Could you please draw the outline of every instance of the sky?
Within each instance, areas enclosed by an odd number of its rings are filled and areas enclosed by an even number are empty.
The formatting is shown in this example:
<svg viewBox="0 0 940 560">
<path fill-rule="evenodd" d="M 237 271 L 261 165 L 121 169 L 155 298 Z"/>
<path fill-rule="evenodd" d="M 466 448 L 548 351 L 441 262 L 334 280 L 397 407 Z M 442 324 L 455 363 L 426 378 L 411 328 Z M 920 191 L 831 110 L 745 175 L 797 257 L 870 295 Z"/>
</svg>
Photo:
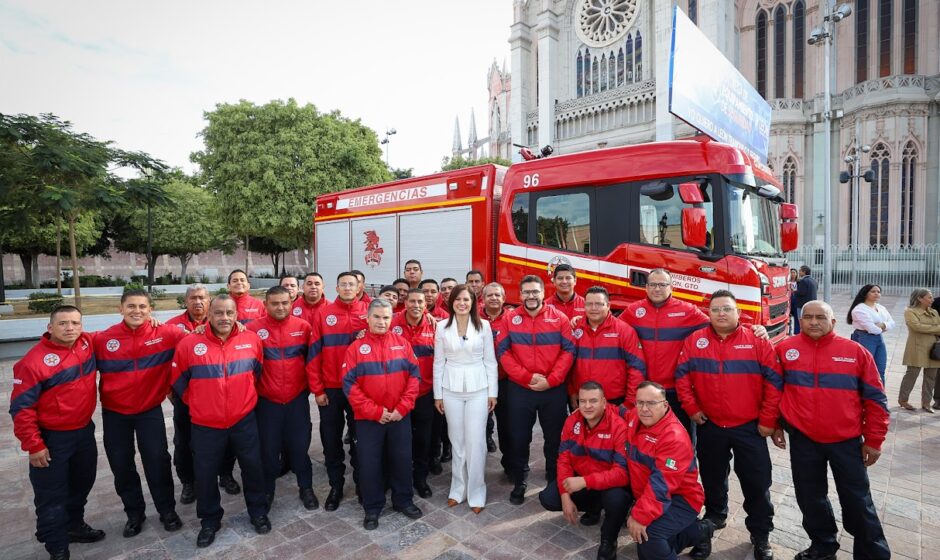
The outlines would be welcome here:
<svg viewBox="0 0 940 560">
<path fill-rule="evenodd" d="M 137 2 L 101 0 L 0 0 L 0 113 L 52 113 L 73 123 L 75 130 L 114 142 L 118 148 L 143 151 L 192 173 L 196 168 L 188 156 L 203 146 L 198 134 L 206 126 L 202 115 L 220 103 L 237 103 L 241 98 L 259 104 L 292 97 L 302 104 L 312 103 L 321 111 L 339 110 L 346 117 L 360 120 L 383 137 L 390 127 L 397 131 L 390 141 L 389 163 L 394 168 L 414 168 L 416 175 L 438 171 L 442 157 L 450 155 L 455 117 L 459 116 L 465 146 L 471 109 L 475 109 L 478 137 L 487 135 L 487 72 L 493 61 L 508 65 L 512 3 L 508 0 L 353 0 L 183 1 Z"/>
</svg>

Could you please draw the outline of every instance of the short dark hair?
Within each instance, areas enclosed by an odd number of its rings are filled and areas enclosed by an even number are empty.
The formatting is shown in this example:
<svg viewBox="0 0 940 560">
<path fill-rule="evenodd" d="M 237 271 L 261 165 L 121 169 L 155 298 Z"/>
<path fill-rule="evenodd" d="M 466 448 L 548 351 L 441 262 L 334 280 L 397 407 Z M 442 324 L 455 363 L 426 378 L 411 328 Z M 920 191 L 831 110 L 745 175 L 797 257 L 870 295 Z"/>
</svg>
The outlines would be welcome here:
<svg viewBox="0 0 940 560">
<path fill-rule="evenodd" d="M 716 291 L 711 295 L 711 300 L 724 297 L 729 298 L 736 302 L 736 298 L 732 292 L 728 290 L 724 289 L 720 289 Z"/>
<path fill-rule="evenodd" d="M 521 290 L 521 286 L 526 283 L 538 283 L 544 291 L 544 282 L 539 276 L 533 275 L 527 275 L 522 278 L 519 284 Z"/>
<path fill-rule="evenodd" d="M 419 287 L 423 287 L 426 284 L 431 284 L 435 285 L 435 287 L 439 289 L 439 285 L 438 282 L 433 279 L 425 279 L 420 282 L 419 283 Z"/>
<path fill-rule="evenodd" d="M 806 275 L 810 275 L 811 273 L 811 269 L 810 267 L 806 265 L 802 265 L 799 270 L 805 274 Z"/>
<path fill-rule="evenodd" d="M 123 292 L 119 303 L 123 304 L 129 297 L 146 297 L 148 304 L 152 304 L 150 294 L 146 290 L 142 289 L 130 289 Z"/>
<path fill-rule="evenodd" d="M 377 293 L 380 294 L 387 292 L 393 292 L 396 294 L 398 293 L 398 289 L 395 286 L 391 285 L 383 285 L 379 290 Z"/>
<path fill-rule="evenodd" d="M 354 271 L 343 271 L 337 275 L 337 283 L 339 283 L 340 279 L 345 276 L 352 276 L 357 279 L 357 283 L 359 280 Z"/>
<path fill-rule="evenodd" d="M 321 279 L 321 281 L 325 281 L 324 280 L 321 274 L 315 271 L 314 271 L 307 273 L 304 277 L 304 282 L 308 278 L 312 276 L 313 276 L 317 277 Z"/>
<path fill-rule="evenodd" d="M 281 286 L 273 286 L 268 289 L 265 294 L 266 300 L 268 297 L 283 294 L 289 295 L 290 291 Z"/>
<path fill-rule="evenodd" d="M 233 269 L 228 275 L 227 279 L 227 283 L 230 283 L 233 275 L 237 273 L 241 273 L 248 277 L 247 273 L 244 270 L 240 269 Z"/>
<path fill-rule="evenodd" d="M 82 313 L 81 310 L 77 307 L 73 305 L 59 305 L 52 310 L 49 321 L 51 324 L 54 320 L 54 317 L 59 314 L 64 313 L 78 312 L 81 316 Z"/>
<path fill-rule="evenodd" d="M 585 292 L 585 297 L 590 294 L 602 294 L 607 302 L 610 300 L 609 293 L 607 289 L 601 286 L 592 286 Z"/>
<path fill-rule="evenodd" d="M 357 279 L 361 278 L 364 283 L 365 275 L 362 271 L 361 271 L 357 269 L 353 269 L 348 272 L 352 273 L 352 274 L 357 277 Z"/>
<path fill-rule="evenodd" d="M 423 268 L 419 260 L 413 259 L 409 259 L 404 263 L 403 268 L 403 269 L 409 265 L 410 264 L 417 264 L 419 268 L 419 270 L 423 270 Z"/>
<path fill-rule="evenodd" d="M 587 391 L 598 390 L 603 394 L 604 393 L 603 386 L 599 383 L 593 380 L 589 380 L 581 384 L 579 388 L 579 391 L 583 390 Z"/>
<path fill-rule="evenodd" d="M 465 276 L 465 280 L 468 280 L 471 275 L 478 275 L 481 277 L 481 281 L 484 277 L 483 273 L 480 270 L 476 269 L 471 269 L 471 270 L 467 272 Z"/>
<path fill-rule="evenodd" d="M 571 272 L 576 279 L 577 275 L 576 270 L 569 264 L 564 263 L 556 265 L 554 269 L 552 275 L 553 280 L 561 272 Z"/>
<path fill-rule="evenodd" d="M 642 389 L 648 387 L 652 387 L 656 389 L 660 392 L 662 398 L 665 399 L 666 397 L 666 390 L 664 386 L 654 381 L 647 380 L 642 382 L 638 385 L 637 390 Z"/>
<path fill-rule="evenodd" d="M 418 294 L 422 295 L 423 298 L 425 293 L 421 290 L 420 286 L 419 288 L 410 288 L 408 291 L 408 297 L 412 294 Z"/>
<path fill-rule="evenodd" d="M 392 285 L 398 284 L 400 283 L 409 284 L 409 283 L 406 279 L 402 278 L 396 278 L 392 283 Z"/>
<path fill-rule="evenodd" d="M 454 278 L 448 277 L 444 277 L 440 282 L 440 284 L 442 284 L 446 282 L 459 282 Z"/>
<path fill-rule="evenodd" d="M 279 285 L 286 279 L 294 279 L 296 282 L 298 279 L 296 276 L 288 274 L 284 274 L 286 275 L 281 275 L 279 278 Z"/>
</svg>

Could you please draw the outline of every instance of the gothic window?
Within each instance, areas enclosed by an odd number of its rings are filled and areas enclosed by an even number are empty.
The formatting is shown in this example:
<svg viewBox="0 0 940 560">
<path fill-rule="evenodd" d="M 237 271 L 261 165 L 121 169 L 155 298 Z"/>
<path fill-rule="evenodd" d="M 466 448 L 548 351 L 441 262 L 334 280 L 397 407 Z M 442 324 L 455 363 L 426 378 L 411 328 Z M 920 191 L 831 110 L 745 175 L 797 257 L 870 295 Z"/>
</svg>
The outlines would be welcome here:
<svg viewBox="0 0 940 560">
<path fill-rule="evenodd" d="M 697 0 L 688 0 L 688 17 L 693 23 L 697 25 Z"/>
<path fill-rule="evenodd" d="M 892 12 L 893 0 L 880 0 L 879 7 L 879 36 L 878 40 L 879 52 L 879 76 L 883 77 L 891 74 L 891 53 L 892 31 Z"/>
<path fill-rule="evenodd" d="M 618 51 L 617 62 L 617 85 L 619 86 L 623 85 L 624 81 L 624 69 L 625 64 L 624 53 L 622 46 Z"/>
<path fill-rule="evenodd" d="M 591 65 L 592 60 L 589 49 L 585 49 L 584 66 L 584 95 L 590 95 L 592 88 L 591 71 L 592 63 Z"/>
<path fill-rule="evenodd" d="M 917 4 L 916 0 L 904 0 L 903 27 L 903 34 L 904 48 L 903 57 L 904 63 L 903 70 L 905 74 L 916 74 L 917 16 Z"/>
<path fill-rule="evenodd" d="M 634 78 L 633 49 L 633 40 L 632 35 L 628 35 L 626 43 L 625 72 L 625 78 L 626 82 L 631 83 L 635 81 Z"/>
<path fill-rule="evenodd" d="M 577 97 L 582 97 L 584 93 L 583 86 L 583 59 L 581 51 L 579 49 L 576 61 L 576 65 L 577 83 L 576 87 L 577 93 Z"/>
<path fill-rule="evenodd" d="M 799 99 L 804 98 L 804 63 L 805 35 L 805 9 L 802 0 L 795 2 L 793 10 L 793 97 Z"/>
<path fill-rule="evenodd" d="M 576 33 L 584 44 L 591 47 L 602 47 L 621 39 L 632 26 L 637 16 L 639 8 L 637 0 L 580 0 L 579 6 L 575 10 L 577 21 L 575 27 Z"/>
<path fill-rule="evenodd" d="M 766 58 L 767 52 L 767 17 L 765 11 L 760 11 L 757 16 L 756 25 L 757 77 L 756 75 L 757 91 L 762 97 L 767 98 L 767 62 Z"/>
<path fill-rule="evenodd" d="M 600 70 L 601 87 L 601 91 L 606 91 L 609 85 L 608 81 L 609 63 L 608 59 L 606 54 L 602 55 Z"/>
<path fill-rule="evenodd" d="M 871 167 L 874 172 L 874 180 L 870 186 L 870 209 L 869 242 L 870 246 L 881 246 L 887 244 L 888 226 L 889 178 L 890 156 L 887 148 L 884 144 L 880 143 L 873 148 L 871 155 Z"/>
<path fill-rule="evenodd" d="M 595 56 L 592 62 L 591 80 L 592 82 L 592 87 L 591 92 L 596 94 L 599 90 L 600 81 L 599 78 L 599 61 Z"/>
<path fill-rule="evenodd" d="M 775 88 L 774 95 L 777 99 L 786 97 L 785 92 L 785 64 L 786 42 L 785 38 L 786 32 L 786 15 L 784 5 L 778 5 L 774 13 L 774 58 L 775 70 L 774 74 L 775 82 Z"/>
<path fill-rule="evenodd" d="M 634 70 L 635 68 L 634 82 L 642 81 L 642 48 L 641 35 L 639 31 L 637 31 L 634 41 L 634 49 L 635 61 Z"/>
<path fill-rule="evenodd" d="M 613 89 L 617 84 L 617 63 L 616 58 L 613 53 L 610 53 L 610 56 L 608 60 L 608 88 Z"/>
<path fill-rule="evenodd" d="M 796 163 L 793 157 L 788 157 L 783 167 L 782 181 L 784 189 L 784 196 L 787 203 L 795 203 L 796 199 L 795 179 L 796 177 Z"/>
<path fill-rule="evenodd" d="M 914 241 L 913 231 L 914 226 L 915 180 L 915 174 L 917 155 L 917 147 L 911 141 L 905 146 L 902 157 L 901 176 L 900 245 L 911 245 Z"/>
<path fill-rule="evenodd" d="M 868 64 L 869 20 L 869 0 L 856 0 L 855 28 L 856 48 L 856 83 L 867 80 Z"/>
</svg>

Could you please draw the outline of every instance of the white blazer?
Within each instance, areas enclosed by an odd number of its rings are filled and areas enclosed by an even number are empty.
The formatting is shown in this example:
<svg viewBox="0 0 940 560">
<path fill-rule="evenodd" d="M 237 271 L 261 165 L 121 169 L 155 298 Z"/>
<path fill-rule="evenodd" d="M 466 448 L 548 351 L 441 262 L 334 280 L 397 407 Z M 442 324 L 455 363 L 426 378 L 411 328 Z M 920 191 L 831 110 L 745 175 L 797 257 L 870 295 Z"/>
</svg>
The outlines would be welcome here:
<svg viewBox="0 0 940 560">
<path fill-rule="evenodd" d="M 456 318 L 448 329 L 446 320 L 439 321 L 436 326 L 433 371 L 433 391 L 435 399 L 442 399 L 444 389 L 454 392 L 475 392 L 486 388 L 488 397 L 496 398 L 498 394 L 498 373 L 492 331 L 488 321 L 482 319 L 482 329 L 478 332 L 470 321 L 464 341 L 458 334 Z"/>
</svg>

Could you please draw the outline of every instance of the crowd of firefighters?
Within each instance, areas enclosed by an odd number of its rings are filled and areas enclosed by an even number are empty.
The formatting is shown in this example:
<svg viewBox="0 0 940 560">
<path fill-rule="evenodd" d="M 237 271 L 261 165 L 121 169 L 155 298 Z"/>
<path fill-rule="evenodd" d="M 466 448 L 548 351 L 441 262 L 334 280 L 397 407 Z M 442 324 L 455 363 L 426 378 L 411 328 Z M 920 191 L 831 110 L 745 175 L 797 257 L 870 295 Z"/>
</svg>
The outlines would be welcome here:
<svg viewBox="0 0 940 560">
<path fill-rule="evenodd" d="M 528 496 L 529 450 L 537 417 L 544 438 L 545 486 L 537 495 L 544 508 L 561 512 L 571 524 L 601 525 L 597 558 L 616 558 L 618 534 L 625 526 L 643 559 L 668 559 L 691 547 L 691 558 L 708 558 L 714 531 L 727 525 L 729 475 L 733 464 L 744 498 L 745 521 L 756 560 L 772 559 L 772 467 L 767 440 L 788 450 L 795 493 L 811 546 L 797 555 L 798 560 L 835 559 L 838 532 L 827 489 L 827 466 L 832 468 L 846 530 L 852 535 L 855 558 L 891 557 L 871 496 L 866 468 L 877 462 L 889 423 L 884 386 L 870 354 L 856 343 L 835 334 L 833 310 L 817 299 L 802 306 L 801 332 L 772 346 L 764 328 L 741 322 L 733 291 L 711 293 L 706 311 L 672 294 L 671 274 L 662 268 L 649 273 L 644 297 L 614 316 L 606 289 L 596 286 L 576 295 L 577 272 L 565 263 L 554 268 L 550 298 L 540 277 L 527 275 L 520 283 L 521 306 L 507 307 L 503 287 L 470 270 L 464 282 L 425 279 L 419 261 L 406 262 L 402 278 L 370 297 L 361 271 L 344 272 L 336 278 L 336 300 L 327 301 L 321 274 L 285 278 L 260 300 L 250 296 L 247 274 L 237 269 L 228 276 L 228 293 L 211 298 L 202 284 L 187 289 L 183 313 L 162 325 L 152 317 L 148 293 L 128 290 L 121 299 L 122 322 L 98 333 L 83 333 L 81 311 L 65 305 L 52 312 L 46 335 L 15 366 L 10 410 L 15 432 L 29 456 L 29 477 L 35 493 L 37 537 L 54 559 L 69 558 L 69 543 L 99 542 L 106 534 L 85 524 L 84 507 L 96 477 L 97 450 L 92 419 L 100 393 L 104 448 L 127 518 L 122 536 L 130 538 L 141 532 L 147 510 L 134 455 L 139 451 L 153 503 L 165 531 L 181 529 L 161 402 L 168 397 L 174 406 L 173 464 L 182 487 L 179 502 L 195 505 L 201 524 L 196 546 L 209 547 L 222 523 L 220 488 L 233 495 L 243 491 L 251 524 L 259 534 L 271 531 L 269 516 L 278 477 L 293 470 L 301 504 L 310 510 L 319 508 L 309 450 L 312 436 L 310 395 L 319 411 L 319 429 L 329 487 L 323 509 L 335 511 L 343 501 L 348 458 L 366 529 L 376 528 L 390 488 L 394 510 L 414 519 L 422 515 L 413 497 L 432 498 L 428 477 L 442 473 L 442 463 L 453 461 L 455 478 L 480 467 L 467 454 L 459 426 L 446 425 L 440 387 L 440 332 L 471 310 L 487 323 L 499 372 L 494 386 L 484 386 L 487 451 L 501 453 L 500 465 L 513 486 L 508 502 L 521 505 Z M 486 504 L 452 492 L 447 505 L 454 508 L 464 497 L 477 514 Z M 241 485 L 232 476 L 236 459 L 241 471 Z"/>
</svg>

